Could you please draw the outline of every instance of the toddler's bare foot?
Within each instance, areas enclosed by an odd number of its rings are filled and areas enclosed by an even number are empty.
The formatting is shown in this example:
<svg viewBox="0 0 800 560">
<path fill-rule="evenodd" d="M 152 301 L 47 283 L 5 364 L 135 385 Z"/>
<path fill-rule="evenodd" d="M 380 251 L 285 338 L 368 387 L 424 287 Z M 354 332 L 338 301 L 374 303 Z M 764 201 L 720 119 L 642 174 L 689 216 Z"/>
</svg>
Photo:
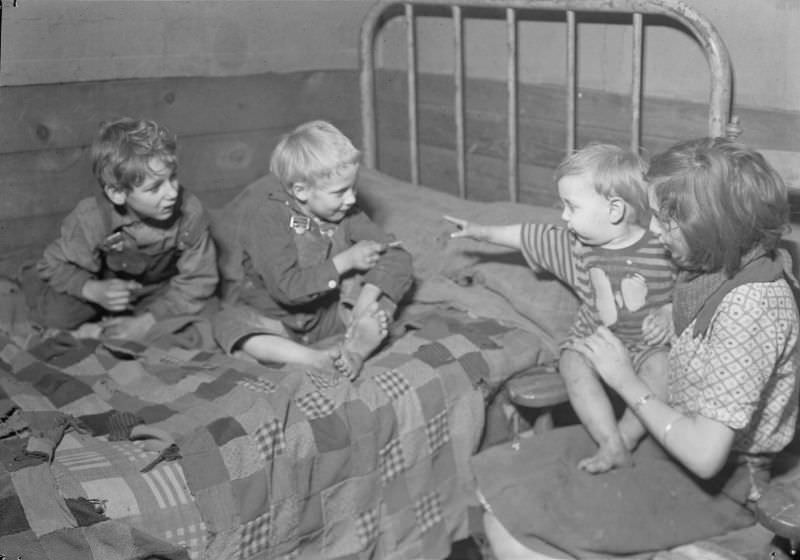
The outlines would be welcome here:
<svg viewBox="0 0 800 560">
<path fill-rule="evenodd" d="M 631 452 L 637 447 L 639 442 L 639 438 L 633 435 L 628 434 L 621 430 L 620 434 L 623 444 L 628 451 Z"/>
<path fill-rule="evenodd" d="M 334 367 L 341 373 L 351 380 L 355 380 L 360 372 L 364 362 L 371 353 L 377 348 L 387 335 L 389 319 L 385 311 L 379 309 L 377 304 L 372 304 L 360 316 L 356 317 L 348 328 L 344 341 L 332 356 Z"/>
<path fill-rule="evenodd" d="M 597 474 L 609 471 L 616 468 L 624 467 L 633 465 L 633 460 L 629 451 L 623 446 L 612 446 L 609 445 L 600 447 L 595 455 L 582 459 L 578 464 L 578 468 L 586 471 L 592 474 Z"/>
</svg>

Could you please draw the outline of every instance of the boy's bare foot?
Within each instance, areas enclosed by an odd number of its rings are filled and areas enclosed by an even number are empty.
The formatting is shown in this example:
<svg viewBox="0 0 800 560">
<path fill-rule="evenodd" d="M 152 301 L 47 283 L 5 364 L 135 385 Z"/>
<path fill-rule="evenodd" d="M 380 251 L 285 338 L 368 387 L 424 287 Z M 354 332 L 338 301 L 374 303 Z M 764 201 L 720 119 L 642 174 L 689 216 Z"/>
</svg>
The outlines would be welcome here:
<svg viewBox="0 0 800 560">
<path fill-rule="evenodd" d="M 380 344 L 388 334 L 388 326 L 389 320 L 386 312 L 378 308 L 377 304 L 373 304 L 363 313 L 354 319 L 347 331 L 344 342 L 332 353 L 333 364 L 336 370 L 347 377 L 352 381 L 357 378 L 366 359 Z"/>
<path fill-rule="evenodd" d="M 609 445 L 600 447 L 595 455 L 582 459 L 578 464 L 578 468 L 586 471 L 592 474 L 597 474 L 609 471 L 616 468 L 624 467 L 633 465 L 633 461 L 631 453 L 623 446 L 612 446 Z"/>
</svg>

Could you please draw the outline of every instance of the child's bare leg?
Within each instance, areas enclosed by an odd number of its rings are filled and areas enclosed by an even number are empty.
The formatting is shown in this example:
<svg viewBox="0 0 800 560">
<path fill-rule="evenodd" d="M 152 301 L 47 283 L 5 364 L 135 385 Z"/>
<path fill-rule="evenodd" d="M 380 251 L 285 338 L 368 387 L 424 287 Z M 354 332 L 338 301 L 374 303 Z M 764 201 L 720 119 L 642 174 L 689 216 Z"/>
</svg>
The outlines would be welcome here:
<svg viewBox="0 0 800 560">
<path fill-rule="evenodd" d="M 347 330 L 344 342 L 336 349 L 331 350 L 337 354 L 332 354 L 334 365 L 338 371 L 353 380 L 358 376 L 365 361 L 387 336 L 389 319 L 385 311 L 379 309 L 378 304 L 373 302 L 363 313 L 353 319 Z"/>
<path fill-rule="evenodd" d="M 565 382 L 572 406 L 584 426 L 599 446 L 597 454 L 580 460 L 577 467 L 591 473 L 601 473 L 619 467 L 632 465 L 632 460 L 629 450 L 625 446 L 618 429 L 612 406 L 601 382 L 594 371 L 579 353 L 566 349 L 560 357 L 559 370 Z"/>
<path fill-rule="evenodd" d="M 260 362 L 294 363 L 309 366 L 320 369 L 327 369 L 331 367 L 332 361 L 330 354 L 327 350 L 317 349 L 305 346 L 292 340 L 278 335 L 264 334 L 259 334 L 248 337 L 241 345 L 241 350 L 253 357 Z"/>
<path fill-rule="evenodd" d="M 653 353 L 643 360 L 638 373 L 643 382 L 648 386 L 657 399 L 664 401 L 667 396 L 668 354 L 666 350 Z M 633 411 L 629 407 L 624 413 L 618 425 L 619 432 L 627 449 L 633 451 L 641 439 L 646 433 L 646 429 Z"/>
</svg>

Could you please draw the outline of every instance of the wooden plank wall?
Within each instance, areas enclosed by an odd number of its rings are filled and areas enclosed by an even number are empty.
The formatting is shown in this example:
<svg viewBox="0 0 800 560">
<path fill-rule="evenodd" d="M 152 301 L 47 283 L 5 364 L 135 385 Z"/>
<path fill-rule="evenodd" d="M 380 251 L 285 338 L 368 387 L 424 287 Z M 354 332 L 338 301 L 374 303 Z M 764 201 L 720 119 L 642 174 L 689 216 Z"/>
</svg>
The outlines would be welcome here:
<svg viewBox="0 0 800 560">
<path fill-rule="evenodd" d="M 565 92 L 563 87 L 520 84 L 518 96 L 520 118 L 518 126 L 520 201 L 549 206 L 557 201 L 551 173 L 565 153 Z M 507 157 L 508 152 L 505 85 L 496 81 L 473 79 L 467 81 L 465 102 L 467 115 L 466 132 L 469 197 L 484 200 L 507 199 Z M 455 133 L 452 79 L 441 75 L 425 74 L 418 78 L 420 163 L 421 183 L 438 187 L 454 194 L 458 192 L 455 152 Z M 383 71 L 378 74 L 379 167 L 398 178 L 409 179 L 406 80 L 402 72 Z M 662 98 L 645 98 L 642 110 L 642 145 L 645 153 L 655 154 L 678 141 L 707 134 L 707 106 L 702 103 Z M 628 145 L 630 141 L 630 99 L 626 96 L 582 88 L 578 102 L 578 146 L 594 141 Z M 800 153 L 800 112 L 780 111 L 737 106 L 733 112 L 740 117 L 743 132 L 738 139 L 760 150 Z M 800 199 L 793 204 L 796 219 L 800 220 Z"/>
<path fill-rule="evenodd" d="M 4 261 L 16 262 L 36 252 L 57 235 L 60 220 L 82 197 L 92 195 L 98 187 L 91 175 L 88 148 L 100 122 L 114 117 L 129 116 L 153 119 L 171 128 L 179 137 L 179 179 L 211 207 L 220 206 L 241 187 L 267 172 L 269 155 L 280 135 L 301 122 L 315 118 L 327 118 L 356 140 L 360 136 L 357 82 L 352 71 L 328 71 L 218 78 L 175 78 L 90 82 L 0 88 L 0 128 L 5 132 L 0 139 L 0 271 Z"/>
<path fill-rule="evenodd" d="M 97 187 L 91 175 L 87 149 L 100 121 L 124 115 L 155 119 L 179 134 L 180 180 L 210 207 L 219 207 L 242 187 L 267 171 L 269 155 L 279 136 L 300 122 L 316 118 L 331 120 L 360 145 L 359 97 L 357 71 L 343 70 L 217 78 L 172 78 L 74 83 L 0 88 L 0 124 L 4 133 L 0 139 L 0 274 L 8 273 L 21 259 L 36 256 L 57 233 L 60 221 L 79 199 L 92 194 Z M 551 172 L 564 153 L 564 91 L 559 87 L 521 84 L 519 93 L 520 121 L 519 125 L 521 201 L 552 206 L 556 201 Z M 467 85 L 468 196 L 478 200 L 507 199 L 506 86 L 491 80 L 472 80 Z M 452 80 L 439 75 L 424 74 L 419 77 L 421 172 L 422 183 L 453 193 L 457 193 Z M 379 168 L 396 177 L 409 179 L 405 76 L 398 71 L 378 72 Z M 643 113 L 643 146 L 654 153 L 681 139 L 706 134 L 706 110 L 704 104 L 670 99 L 645 99 Z M 579 101 L 579 145 L 593 140 L 628 144 L 629 128 L 628 98 L 603 92 L 584 90 Z M 791 153 L 800 152 L 800 113 L 738 107 L 744 130 L 742 140 L 760 149 Z"/>
</svg>

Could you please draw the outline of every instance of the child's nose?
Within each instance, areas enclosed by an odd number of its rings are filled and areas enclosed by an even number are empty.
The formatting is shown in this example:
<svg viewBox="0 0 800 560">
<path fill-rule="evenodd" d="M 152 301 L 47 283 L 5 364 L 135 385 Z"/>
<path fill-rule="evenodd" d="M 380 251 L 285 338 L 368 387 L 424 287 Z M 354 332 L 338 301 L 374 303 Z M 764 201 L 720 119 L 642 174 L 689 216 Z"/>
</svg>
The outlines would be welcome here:
<svg viewBox="0 0 800 560">
<path fill-rule="evenodd" d="M 168 188 L 166 194 L 168 198 L 177 198 L 178 193 L 179 189 L 179 184 L 176 180 L 168 181 Z"/>
</svg>

